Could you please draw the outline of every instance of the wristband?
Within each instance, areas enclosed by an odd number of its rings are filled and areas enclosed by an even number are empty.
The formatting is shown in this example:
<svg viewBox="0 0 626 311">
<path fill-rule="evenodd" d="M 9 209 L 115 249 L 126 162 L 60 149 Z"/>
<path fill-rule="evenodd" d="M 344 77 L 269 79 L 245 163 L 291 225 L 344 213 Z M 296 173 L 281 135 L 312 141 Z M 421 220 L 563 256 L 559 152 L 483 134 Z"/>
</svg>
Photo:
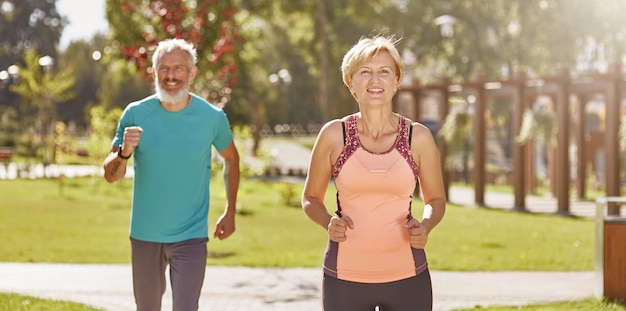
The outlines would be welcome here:
<svg viewBox="0 0 626 311">
<path fill-rule="evenodd" d="M 117 155 L 119 158 L 127 160 L 131 158 L 132 154 L 131 152 L 131 154 L 127 156 L 123 156 L 122 153 L 122 146 L 120 146 L 120 148 L 118 150 Z"/>
</svg>

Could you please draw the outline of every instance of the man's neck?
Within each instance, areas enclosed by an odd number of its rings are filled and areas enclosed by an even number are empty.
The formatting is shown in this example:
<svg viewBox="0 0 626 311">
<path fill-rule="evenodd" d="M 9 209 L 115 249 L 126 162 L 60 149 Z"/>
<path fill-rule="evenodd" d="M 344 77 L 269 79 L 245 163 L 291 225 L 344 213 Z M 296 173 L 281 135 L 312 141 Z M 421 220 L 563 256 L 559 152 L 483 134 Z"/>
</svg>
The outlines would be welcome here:
<svg viewBox="0 0 626 311">
<path fill-rule="evenodd" d="M 161 102 L 162 107 L 166 110 L 172 112 L 176 112 L 185 109 L 189 104 L 191 100 L 191 95 L 187 95 L 184 99 L 175 103 L 173 103 L 162 101 Z"/>
</svg>

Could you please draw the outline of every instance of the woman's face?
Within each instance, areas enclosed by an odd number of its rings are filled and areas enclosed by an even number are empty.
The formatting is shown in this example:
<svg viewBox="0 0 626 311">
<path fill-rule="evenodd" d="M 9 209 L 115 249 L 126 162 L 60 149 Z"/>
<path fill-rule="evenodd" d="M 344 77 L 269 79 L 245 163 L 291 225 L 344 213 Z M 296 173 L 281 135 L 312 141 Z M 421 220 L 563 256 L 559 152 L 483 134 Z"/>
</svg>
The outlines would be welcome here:
<svg viewBox="0 0 626 311">
<path fill-rule="evenodd" d="M 397 77 L 394 60 L 386 50 L 382 50 L 359 66 L 357 67 L 355 72 L 352 76 L 350 88 L 353 95 L 359 103 L 382 104 L 391 104 L 392 99 L 396 92 L 398 87 Z"/>
</svg>

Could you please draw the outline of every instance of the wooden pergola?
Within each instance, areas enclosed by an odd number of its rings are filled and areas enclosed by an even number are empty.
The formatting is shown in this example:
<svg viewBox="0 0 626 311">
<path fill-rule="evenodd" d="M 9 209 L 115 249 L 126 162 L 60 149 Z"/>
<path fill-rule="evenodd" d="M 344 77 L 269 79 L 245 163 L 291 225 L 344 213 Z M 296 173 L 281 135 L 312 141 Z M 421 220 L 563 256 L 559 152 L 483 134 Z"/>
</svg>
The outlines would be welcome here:
<svg viewBox="0 0 626 311">
<path fill-rule="evenodd" d="M 571 98 L 578 98 L 575 119 L 578 124 L 575 137 L 577 147 L 576 187 L 579 199 L 585 197 L 586 164 L 585 141 L 585 107 L 590 97 L 599 93 L 604 94 L 606 111 L 604 143 L 605 157 L 605 180 L 606 196 L 620 196 L 620 156 L 618 136 L 622 112 L 620 103 L 626 94 L 626 79 L 619 65 L 613 65 L 606 74 L 599 74 L 582 77 L 572 78 L 568 68 L 560 68 L 555 75 L 538 79 L 528 79 L 525 72 L 515 72 L 513 79 L 493 82 L 487 81 L 484 75 L 478 74 L 470 81 L 455 85 L 450 85 L 449 80 L 444 78 L 435 84 L 421 86 L 417 80 L 413 80 L 412 85 L 402 88 L 401 92 L 409 92 L 414 99 L 414 112 L 416 119 L 420 120 L 422 102 L 424 98 L 436 98 L 439 106 L 439 123 L 443 123 L 450 110 L 449 99 L 453 96 L 467 97 L 472 94 L 475 98 L 473 135 L 475 143 L 473 154 L 473 181 L 476 206 L 485 206 L 486 165 L 487 154 L 486 149 L 486 121 L 487 101 L 491 98 L 509 98 L 511 103 L 513 137 L 519 136 L 524 112 L 529 109 L 538 96 L 549 96 L 554 104 L 558 124 L 555 167 L 548 168 L 553 170 L 555 179 L 555 195 L 557 199 L 557 214 L 570 214 L 570 164 L 569 148 L 570 144 Z M 525 195 L 532 176 L 531 149 L 525 144 L 514 143 L 512 153 L 513 157 L 512 184 L 514 191 L 514 210 L 526 210 Z M 449 191 L 450 175 L 445 167 L 448 147 L 442 140 L 439 145 L 446 190 Z M 619 205 L 609 204 L 608 215 L 619 215 Z"/>
</svg>

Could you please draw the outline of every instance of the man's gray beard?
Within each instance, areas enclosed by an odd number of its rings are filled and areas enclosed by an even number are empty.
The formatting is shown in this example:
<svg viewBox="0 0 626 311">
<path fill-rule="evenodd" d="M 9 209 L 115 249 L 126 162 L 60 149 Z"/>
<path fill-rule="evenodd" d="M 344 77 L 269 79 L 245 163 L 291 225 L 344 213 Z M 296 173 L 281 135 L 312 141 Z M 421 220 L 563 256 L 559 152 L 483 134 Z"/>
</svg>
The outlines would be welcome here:
<svg viewBox="0 0 626 311">
<path fill-rule="evenodd" d="M 155 83 L 155 88 L 156 94 L 158 99 L 162 102 L 173 104 L 183 101 L 186 99 L 189 93 L 189 85 L 187 84 L 183 85 L 181 89 L 175 93 L 171 94 L 161 88 L 159 82 Z"/>
</svg>

